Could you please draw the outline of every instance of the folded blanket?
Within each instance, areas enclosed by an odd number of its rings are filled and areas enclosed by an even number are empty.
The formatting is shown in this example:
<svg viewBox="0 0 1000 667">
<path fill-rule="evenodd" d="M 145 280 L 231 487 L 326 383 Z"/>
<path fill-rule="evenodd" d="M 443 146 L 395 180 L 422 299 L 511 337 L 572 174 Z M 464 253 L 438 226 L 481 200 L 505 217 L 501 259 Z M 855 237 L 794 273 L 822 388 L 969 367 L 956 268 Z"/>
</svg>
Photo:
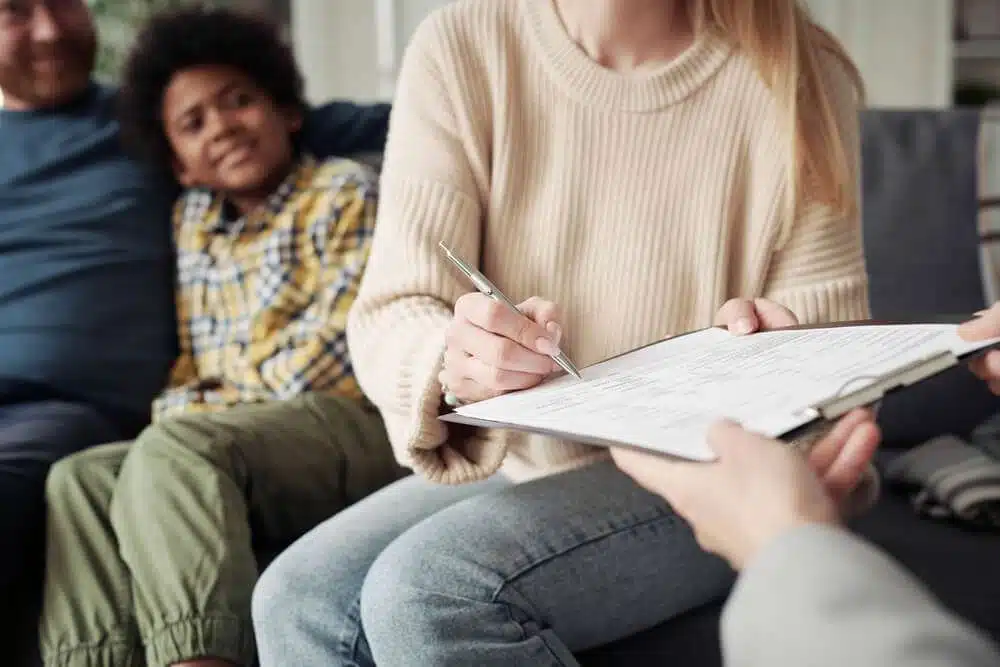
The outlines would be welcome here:
<svg viewBox="0 0 1000 667">
<path fill-rule="evenodd" d="M 888 484 L 908 491 L 916 512 L 929 517 L 954 520 L 980 527 L 1000 529 L 1000 463 L 956 436 L 943 436 L 931 440 L 894 460 L 885 470 L 885 479 Z"/>
</svg>

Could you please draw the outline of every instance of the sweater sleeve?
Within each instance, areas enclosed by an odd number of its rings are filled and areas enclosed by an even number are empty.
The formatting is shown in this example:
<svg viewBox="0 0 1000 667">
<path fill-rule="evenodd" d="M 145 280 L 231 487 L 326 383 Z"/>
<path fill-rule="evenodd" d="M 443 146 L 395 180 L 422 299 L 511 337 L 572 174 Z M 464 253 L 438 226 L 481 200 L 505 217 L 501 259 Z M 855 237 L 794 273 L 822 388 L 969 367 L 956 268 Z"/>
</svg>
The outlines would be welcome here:
<svg viewBox="0 0 1000 667">
<path fill-rule="evenodd" d="M 783 235 L 778 249 L 771 259 L 763 296 L 790 308 L 803 324 L 869 319 L 868 282 L 863 249 L 863 237 L 860 212 L 846 217 L 834 215 L 828 207 L 820 203 L 805 201 L 799 214 Z M 860 208 L 860 138 L 858 101 L 852 83 L 841 65 L 830 55 L 827 60 L 826 79 L 844 148 L 853 176 L 853 188 Z"/>
<path fill-rule="evenodd" d="M 840 529 L 823 526 L 803 526 L 777 539 L 757 556 L 742 573 L 726 605 L 720 626 L 725 664 L 731 667 L 760 667 L 776 665 L 809 665 L 815 667 L 900 667 L 908 665 L 941 665 L 977 667 L 1000 664 L 999 649 L 985 636 L 944 609 L 917 580 L 879 550 Z"/>
<path fill-rule="evenodd" d="M 488 123 L 485 113 L 463 100 L 468 96 L 469 64 L 464 61 L 453 30 L 448 30 L 446 9 L 434 13 L 419 26 L 404 54 L 389 131 L 381 185 L 381 201 L 369 262 L 348 322 L 347 333 L 357 379 L 363 391 L 380 410 L 398 460 L 434 482 L 454 484 L 486 478 L 498 469 L 506 453 L 501 444 L 486 439 L 481 432 L 450 432 L 438 419 L 443 391 L 436 378 L 441 369 L 445 333 L 451 319 L 454 302 L 471 288 L 450 268 L 437 246 L 441 241 L 471 262 L 478 262 L 481 243 Z"/>
</svg>

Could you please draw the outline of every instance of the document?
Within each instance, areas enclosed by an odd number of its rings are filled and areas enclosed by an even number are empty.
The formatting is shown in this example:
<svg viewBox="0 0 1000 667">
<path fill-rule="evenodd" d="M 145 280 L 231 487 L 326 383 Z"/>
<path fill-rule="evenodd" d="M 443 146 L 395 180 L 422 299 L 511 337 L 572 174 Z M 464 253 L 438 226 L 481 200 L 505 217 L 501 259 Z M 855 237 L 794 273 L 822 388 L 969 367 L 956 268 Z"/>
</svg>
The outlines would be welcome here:
<svg viewBox="0 0 1000 667">
<path fill-rule="evenodd" d="M 905 367 L 950 352 L 958 358 L 998 343 L 1000 339 L 972 344 L 961 341 L 954 325 L 867 325 L 843 327 L 797 329 L 736 336 L 716 327 L 662 341 L 583 369 L 581 381 L 565 375 L 534 388 L 458 408 L 452 421 L 473 420 L 593 443 L 630 445 L 693 460 L 712 460 L 714 455 L 706 443 L 707 430 L 717 419 L 726 418 L 742 423 L 747 429 L 776 438 L 819 419 L 815 406 Z"/>
</svg>

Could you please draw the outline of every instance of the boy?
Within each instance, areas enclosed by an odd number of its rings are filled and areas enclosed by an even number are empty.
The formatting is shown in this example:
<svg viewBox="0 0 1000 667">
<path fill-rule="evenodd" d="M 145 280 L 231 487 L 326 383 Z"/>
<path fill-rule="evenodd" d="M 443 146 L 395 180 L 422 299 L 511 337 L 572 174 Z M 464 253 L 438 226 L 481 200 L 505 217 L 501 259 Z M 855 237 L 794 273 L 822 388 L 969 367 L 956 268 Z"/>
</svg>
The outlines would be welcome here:
<svg viewBox="0 0 1000 667">
<path fill-rule="evenodd" d="M 231 11 L 189 9 L 159 16 L 143 32 L 129 61 L 121 94 L 123 133 L 156 165 L 171 170 L 187 190 L 175 207 L 180 351 L 169 386 L 153 404 L 154 423 L 133 442 L 106 445 L 70 457 L 52 468 L 46 490 L 49 516 L 46 581 L 41 644 L 46 665 L 129 665 L 144 662 L 150 666 L 253 665 L 255 654 L 250 618 L 250 598 L 258 572 L 255 551 L 280 548 L 335 512 L 399 477 L 379 416 L 364 399 L 352 373 L 343 327 L 367 258 L 376 209 L 376 182 L 370 172 L 345 159 L 319 163 L 296 150 L 295 139 L 303 119 L 302 82 L 291 53 L 270 23 Z"/>
</svg>

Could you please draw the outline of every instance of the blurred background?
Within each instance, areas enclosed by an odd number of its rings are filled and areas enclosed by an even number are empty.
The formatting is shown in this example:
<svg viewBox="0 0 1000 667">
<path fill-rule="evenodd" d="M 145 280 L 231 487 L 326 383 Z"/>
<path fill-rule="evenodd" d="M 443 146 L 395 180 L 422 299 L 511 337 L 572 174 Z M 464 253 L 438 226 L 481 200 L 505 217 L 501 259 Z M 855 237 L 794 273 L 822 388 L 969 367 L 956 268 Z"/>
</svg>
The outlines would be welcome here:
<svg viewBox="0 0 1000 667">
<path fill-rule="evenodd" d="M 833 31 L 846 45 L 866 76 L 871 106 L 902 108 L 942 108 L 958 103 L 980 105 L 1000 98 L 1000 0 L 805 0 L 818 21 Z M 427 13 L 450 0 L 216 0 L 215 4 L 249 7 L 269 12 L 287 27 L 307 75 L 310 95 L 316 102 L 337 96 L 363 100 L 390 100 L 400 55 L 414 28 Z M 90 0 L 103 36 L 101 75 L 114 79 L 121 56 L 144 18 L 157 9 L 184 4 L 184 0 Z"/>
<path fill-rule="evenodd" d="M 980 192 L 984 202 L 1000 197 L 1000 110 L 1000 71 L 1000 0 L 805 0 L 815 19 L 840 38 L 858 64 L 866 81 L 869 105 L 874 108 L 914 110 L 972 106 L 984 109 L 985 122 L 980 143 Z M 405 46 L 416 25 L 431 11 L 451 0 L 214 0 L 216 4 L 262 9 L 280 21 L 293 43 L 306 77 L 308 96 L 314 103 L 336 98 L 364 101 L 391 101 L 398 67 Z M 185 0 L 90 0 L 102 35 L 99 75 L 114 81 L 122 58 L 143 20 L 153 11 L 182 4 Z M 1000 207 L 985 206 L 978 221 L 983 234 L 1000 234 Z M 986 271 L 1000 276 L 1000 244 L 993 243 L 984 251 L 986 263 L 995 269 Z"/>
</svg>

